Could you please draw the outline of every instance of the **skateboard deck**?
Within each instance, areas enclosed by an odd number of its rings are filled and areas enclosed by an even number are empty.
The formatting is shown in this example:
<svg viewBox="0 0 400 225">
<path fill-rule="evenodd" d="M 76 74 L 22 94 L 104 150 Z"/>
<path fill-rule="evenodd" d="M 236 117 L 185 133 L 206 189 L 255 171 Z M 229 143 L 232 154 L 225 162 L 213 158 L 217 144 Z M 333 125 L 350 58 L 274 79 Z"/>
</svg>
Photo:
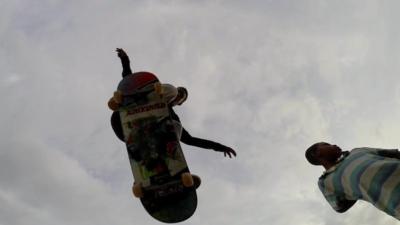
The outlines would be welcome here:
<svg viewBox="0 0 400 225">
<path fill-rule="evenodd" d="M 157 92 L 157 88 L 154 84 L 150 84 L 139 92 L 137 93 L 131 90 L 127 91 L 125 87 L 129 87 L 128 82 L 132 82 L 130 78 L 121 80 L 118 90 L 122 93 L 122 106 L 118 109 L 132 172 L 134 179 L 134 185 L 132 189 L 136 197 L 140 197 L 140 201 L 148 213 L 154 218 L 162 222 L 171 223 L 180 222 L 185 220 L 192 216 L 196 209 L 197 205 L 197 200 L 196 189 L 180 145 L 178 135 L 179 123 L 171 119 L 168 102 L 164 97 L 162 93 Z"/>
</svg>

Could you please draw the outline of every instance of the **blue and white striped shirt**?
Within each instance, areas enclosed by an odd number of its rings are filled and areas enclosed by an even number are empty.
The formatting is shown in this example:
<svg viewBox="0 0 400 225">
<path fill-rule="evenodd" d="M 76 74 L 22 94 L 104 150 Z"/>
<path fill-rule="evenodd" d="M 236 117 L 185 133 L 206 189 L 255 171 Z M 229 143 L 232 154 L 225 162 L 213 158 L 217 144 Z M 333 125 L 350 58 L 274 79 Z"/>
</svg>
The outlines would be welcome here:
<svg viewBox="0 0 400 225">
<path fill-rule="evenodd" d="M 379 149 L 371 148 L 357 148 L 352 150 L 349 154 L 339 161 L 336 165 L 325 172 L 319 179 L 319 188 L 331 206 L 337 211 L 341 211 L 342 202 L 348 200 L 364 200 L 370 202 L 376 207 L 396 218 L 400 220 L 400 152 L 396 150 Z"/>
</svg>

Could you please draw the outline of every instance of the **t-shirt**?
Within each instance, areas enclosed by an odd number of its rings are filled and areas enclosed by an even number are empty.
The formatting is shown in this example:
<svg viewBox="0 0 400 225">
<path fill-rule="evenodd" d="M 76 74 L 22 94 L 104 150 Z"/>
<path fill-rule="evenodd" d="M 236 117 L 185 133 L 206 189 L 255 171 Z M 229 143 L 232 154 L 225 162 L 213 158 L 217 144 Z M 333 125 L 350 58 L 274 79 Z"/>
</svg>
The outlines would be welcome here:
<svg viewBox="0 0 400 225">
<path fill-rule="evenodd" d="M 367 201 L 388 214 L 400 219 L 400 159 L 395 157 L 400 157 L 399 151 L 395 150 L 390 150 L 371 148 L 355 148 L 348 155 L 343 157 L 336 165 L 325 172 L 319 179 L 319 187 L 324 196 L 329 203 L 336 211 L 340 211 L 340 202 L 344 200 L 363 200 Z"/>
</svg>

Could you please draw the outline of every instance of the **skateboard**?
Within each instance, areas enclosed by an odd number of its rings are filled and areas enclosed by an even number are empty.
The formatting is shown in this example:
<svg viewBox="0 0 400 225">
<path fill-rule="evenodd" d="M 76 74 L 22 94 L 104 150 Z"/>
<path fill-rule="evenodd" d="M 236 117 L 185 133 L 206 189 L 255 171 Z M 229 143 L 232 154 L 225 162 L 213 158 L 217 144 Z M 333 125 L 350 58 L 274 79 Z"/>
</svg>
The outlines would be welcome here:
<svg viewBox="0 0 400 225">
<path fill-rule="evenodd" d="M 179 142 L 178 133 L 179 126 L 178 122 L 171 119 L 167 98 L 168 94 L 164 93 L 157 79 L 148 79 L 140 76 L 149 76 L 144 72 L 139 72 L 125 77 L 120 83 L 117 91 L 109 104 L 110 108 L 119 112 L 123 132 L 134 180 L 132 191 L 135 197 L 139 198 L 146 211 L 154 218 L 162 222 L 173 223 L 184 221 L 193 215 L 197 206 L 197 202 L 196 187 L 198 187 L 200 181 L 198 177 L 191 174 L 188 167 Z"/>
</svg>

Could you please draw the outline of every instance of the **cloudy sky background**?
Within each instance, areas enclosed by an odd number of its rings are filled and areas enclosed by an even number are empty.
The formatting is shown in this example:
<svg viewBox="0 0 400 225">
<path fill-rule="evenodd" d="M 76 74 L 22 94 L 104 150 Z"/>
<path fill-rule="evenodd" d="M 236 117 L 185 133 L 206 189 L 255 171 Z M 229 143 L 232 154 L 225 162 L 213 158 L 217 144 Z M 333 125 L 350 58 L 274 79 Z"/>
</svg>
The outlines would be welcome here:
<svg viewBox="0 0 400 225">
<path fill-rule="evenodd" d="M 393 225 L 399 222 L 367 203 L 359 202 L 345 214 L 334 213 L 317 188 L 317 180 L 324 169 L 309 165 L 304 159 L 304 150 L 315 142 L 323 140 L 337 144 L 344 149 L 363 147 L 399 148 L 400 126 L 400 34 L 398 10 L 400 2 L 372 0 L 358 1 L 239 1 L 187 1 L 179 0 L 123 1 L 115 2 L 105 1 L 18 0 L 14 1 L 1 0 L 0 5 L 0 94 L 1 110 L 0 125 L 0 225 L 129 224 L 161 224 L 148 216 L 138 200 L 132 198 L 130 190 L 133 181 L 124 144 L 115 137 L 109 123 L 110 112 L 106 103 L 120 80 L 121 66 L 114 49 L 121 46 L 129 53 L 134 71 L 148 70 L 158 74 L 161 81 L 187 87 L 190 95 L 186 103 L 176 109 L 185 127 L 192 135 L 221 142 L 235 149 L 239 156 L 234 159 L 224 158 L 223 154 L 182 145 L 192 172 L 199 175 L 203 182 L 198 192 L 199 202 L 195 216 L 182 223 L 195 225 L 218 224 L 330 225 L 339 224 Z"/>
</svg>

